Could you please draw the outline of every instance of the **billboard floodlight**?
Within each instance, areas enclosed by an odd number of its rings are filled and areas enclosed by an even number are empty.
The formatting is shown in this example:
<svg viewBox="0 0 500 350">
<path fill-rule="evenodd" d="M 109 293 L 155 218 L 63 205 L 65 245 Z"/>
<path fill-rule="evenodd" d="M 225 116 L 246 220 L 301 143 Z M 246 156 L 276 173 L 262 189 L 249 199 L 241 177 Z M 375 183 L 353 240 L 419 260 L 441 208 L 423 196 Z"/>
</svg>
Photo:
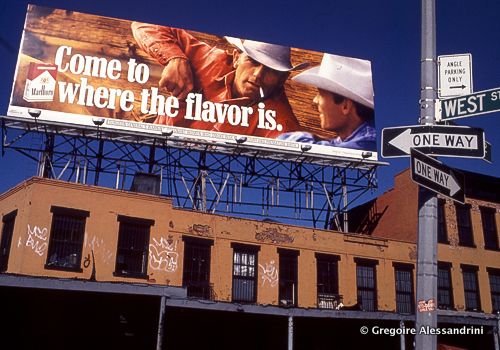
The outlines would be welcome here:
<svg viewBox="0 0 500 350">
<path fill-rule="evenodd" d="M 237 143 L 238 144 L 242 144 L 246 142 L 247 141 L 247 137 L 243 136 L 238 136 L 240 137 L 236 137 L 235 139 Z"/>
<path fill-rule="evenodd" d="M 101 117 L 102 118 L 95 117 L 97 118 L 93 118 L 92 120 L 94 124 L 94 125 L 98 127 L 103 125 L 105 121 L 105 119 Z"/>
<path fill-rule="evenodd" d="M 168 128 L 163 128 L 161 131 L 162 135 L 166 137 L 168 137 L 172 136 L 173 132 L 173 130 Z"/>
<path fill-rule="evenodd" d="M 302 146 L 301 144 L 301 148 L 302 152 L 306 152 L 310 150 L 311 150 L 312 146 L 312 145 L 307 144 L 303 144 Z"/>
<path fill-rule="evenodd" d="M 370 158 L 372 156 L 372 152 L 368 151 L 364 151 L 363 153 L 362 151 L 362 157 L 363 159 Z"/>
<path fill-rule="evenodd" d="M 41 110 L 35 109 L 29 109 L 28 112 L 28 114 L 32 117 L 36 119 L 40 117 L 41 113 Z"/>
</svg>

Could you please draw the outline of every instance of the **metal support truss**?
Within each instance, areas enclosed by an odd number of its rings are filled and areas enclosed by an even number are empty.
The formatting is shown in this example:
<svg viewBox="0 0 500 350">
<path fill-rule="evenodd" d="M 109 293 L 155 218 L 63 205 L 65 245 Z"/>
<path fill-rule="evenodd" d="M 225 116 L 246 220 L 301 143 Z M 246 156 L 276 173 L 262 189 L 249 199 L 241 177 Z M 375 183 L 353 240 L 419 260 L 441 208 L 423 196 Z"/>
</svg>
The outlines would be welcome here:
<svg viewBox="0 0 500 350">
<path fill-rule="evenodd" d="M 160 179 L 161 195 L 172 197 L 174 206 L 206 212 L 279 221 L 347 232 L 349 230 L 347 212 L 369 192 L 377 188 L 376 173 L 377 163 L 369 163 L 362 160 L 343 160 L 335 163 L 323 164 L 311 162 L 306 153 L 300 155 L 266 158 L 257 150 L 249 150 L 237 145 L 229 152 L 217 153 L 208 145 L 185 142 L 181 145 L 167 136 L 159 138 L 125 138 L 120 134 L 104 133 L 98 130 L 62 131 L 42 125 L 10 126 L 2 118 L 2 153 L 8 150 L 16 151 L 39 164 L 38 175 L 46 177 L 87 184 L 92 184 L 129 190 L 135 173 L 156 174 Z"/>
</svg>

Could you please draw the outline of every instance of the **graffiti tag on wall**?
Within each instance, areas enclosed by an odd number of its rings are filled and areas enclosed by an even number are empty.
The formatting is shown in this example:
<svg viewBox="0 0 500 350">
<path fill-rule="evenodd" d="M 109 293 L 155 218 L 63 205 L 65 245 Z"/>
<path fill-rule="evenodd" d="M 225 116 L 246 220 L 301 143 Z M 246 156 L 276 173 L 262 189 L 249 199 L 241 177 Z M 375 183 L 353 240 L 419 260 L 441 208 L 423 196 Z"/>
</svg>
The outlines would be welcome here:
<svg viewBox="0 0 500 350">
<path fill-rule="evenodd" d="M 107 265 L 112 262 L 113 252 L 107 248 L 105 242 L 103 238 L 99 238 L 93 234 L 92 238 L 87 239 L 87 234 L 85 237 L 85 246 L 89 248 L 94 252 L 95 258 L 101 261 Z M 88 267 L 85 264 L 84 267 Z M 88 265 L 90 265 L 90 260 Z"/>
<path fill-rule="evenodd" d="M 279 243 L 293 243 L 295 238 L 288 234 L 279 232 L 276 228 L 269 228 L 261 232 L 257 232 L 255 235 L 255 239 L 262 242 Z"/>
<path fill-rule="evenodd" d="M 37 226 L 33 226 L 33 229 L 28 223 L 27 230 L 28 236 L 26 242 L 26 246 L 31 248 L 38 256 L 43 256 L 48 246 L 47 240 L 48 236 L 47 232 L 47 228 L 41 228 Z"/>
<path fill-rule="evenodd" d="M 213 231 L 211 227 L 207 225 L 198 224 L 194 224 L 188 228 L 188 230 L 190 233 L 198 235 L 198 236 L 207 237 L 213 236 Z"/>
<path fill-rule="evenodd" d="M 153 243 L 149 245 L 149 263 L 150 267 L 154 270 L 163 270 L 167 272 L 175 272 L 178 267 L 178 263 L 177 242 L 172 239 L 172 235 L 167 239 L 161 237 L 159 241 L 154 238 L 152 239 Z"/>
<path fill-rule="evenodd" d="M 272 260 L 268 263 L 265 263 L 265 267 L 261 264 L 259 264 L 260 269 L 261 267 L 262 273 L 261 277 L 262 279 L 262 285 L 265 286 L 267 280 L 267 282 L 272 286 L 270 287 L 275 287 L 278 283 L 278 270 L 275 266 L 275 262 L 276 261 Z"/>
</svg>

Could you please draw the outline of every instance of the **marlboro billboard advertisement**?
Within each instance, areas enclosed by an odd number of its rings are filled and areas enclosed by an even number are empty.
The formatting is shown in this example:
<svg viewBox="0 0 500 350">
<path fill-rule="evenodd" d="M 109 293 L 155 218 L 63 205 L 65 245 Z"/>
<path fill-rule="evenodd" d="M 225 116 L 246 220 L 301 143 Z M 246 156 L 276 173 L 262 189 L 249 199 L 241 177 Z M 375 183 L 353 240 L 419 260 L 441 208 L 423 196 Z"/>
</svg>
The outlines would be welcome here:
<svg viewBox="0 0 500 350">
<path fill-rule="evenodd" d="M 41 110 L 37 122 L 60 123 L 75 126 L 94 127 L 95 117 L 103 118 L 102 129 L 150 135 L 166 135 L 180 142 L 194 141 L 216 145 L 236 144 L 280 152 L 308 152 L 308 155 L 377 160 L 374 120 L 374 98 L 371 63 L 366 60 L 293 48 L 286 46 L 227 36 L 221 37 L 182 29 L 128 21 L 29 5 L 8 114 L 13 117 L 33 119 L 28 110 Z"/>
</svg>

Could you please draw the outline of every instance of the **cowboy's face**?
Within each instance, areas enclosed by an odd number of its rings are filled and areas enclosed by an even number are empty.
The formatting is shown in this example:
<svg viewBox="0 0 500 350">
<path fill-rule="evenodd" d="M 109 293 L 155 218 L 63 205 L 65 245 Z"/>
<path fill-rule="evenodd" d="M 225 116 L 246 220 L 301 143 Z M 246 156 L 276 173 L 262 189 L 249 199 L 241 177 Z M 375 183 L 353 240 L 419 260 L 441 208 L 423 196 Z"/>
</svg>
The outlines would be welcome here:
<svg viewBox="0 0 500 350">
<path fill-rule="evenodd" d="M 232 90 L 234 97 L 246 97 L 253 101 L 256 101 L 272 94 L 274 90 L 283 85 L 288 76 L 288 72 L 282 72 L 274 70 L 257 62 L 244 53 L 240 53 L 235 50 L 233 54 L 233 65 L 236 70 Z M 262 89 L 263 97 L 261 94 L 261 88 Z"/>
<path fill-rule="evenodd" d="M 326 90 L 320 89 L 318 87 L 318 92 L 313 101 L 313 102 L 317 107 L 319 114 L 322 129 L 333 131 L 340 133 L 347 128 L 349 119 L 346 110 L 345 101 L 338 104 L 334 101 L 334 98 L 332 93 Z"/>
</svg>

